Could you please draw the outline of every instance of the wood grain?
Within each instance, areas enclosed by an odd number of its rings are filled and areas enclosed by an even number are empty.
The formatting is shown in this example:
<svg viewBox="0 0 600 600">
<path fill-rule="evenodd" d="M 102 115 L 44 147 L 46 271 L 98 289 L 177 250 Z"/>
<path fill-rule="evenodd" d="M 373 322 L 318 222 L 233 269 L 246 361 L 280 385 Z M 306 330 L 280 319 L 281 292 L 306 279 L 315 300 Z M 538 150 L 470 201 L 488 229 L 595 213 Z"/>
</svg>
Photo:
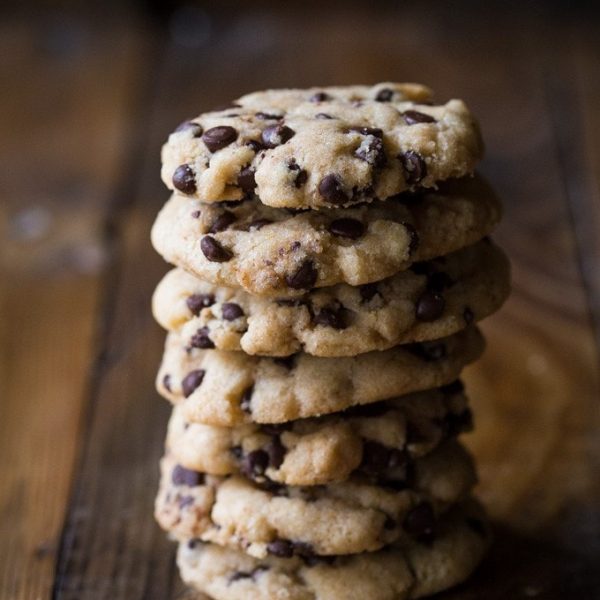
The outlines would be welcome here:
<svg viewBox="0 0 600 600">
<path fill-rule="evenodd" d="M 13 600 L 49 597 L 53 584 L 56 558 L 80 440 L 80 430 L 95 348 L 99 297 L 103 294 L 103 272 L 111 251 L 104 240 L 103 227 L 127 128 L 125 120 L 131 88 L 128 84 L 136 61 L 134 37 L 115 30 L 109 37 L 76 22 L 66 49 L 54 30 L 28 24 L 4 22 L 0 34 L 2 93 L 2 198 L 0 204 L 1 249 L 0 324 L 1 369 L 0 380 L 0 453 L 4 460 L 0 491 L 0 597 Z"/>
<path fill-rule="evenodd" d="M 456 599 L 495 598 L 597 598 L 600 594 L 597 558 L 600 554 L 600 452 L 597 357 L 590 314 L 599 314 L 600 283 L 597 270 L 599 95 L 597 72 L 598 26 L 584 16 L 544 10 L 542 3 L 507 11 L 489 4 L 424 2 L 398 5 L 383 2 L 376 11 L 362 4 L 254 6 L 247 12 L 229 4 L 182 15 L 195 26 L 195 37 L 176 15 L 162 35 L 126 21 L 122 29 L 86 22 L 83 38 L 70 35 L 49 64 L 35 54 L 31 25 L 10 26 L 0 45 L 30 49 L 23 62 L 5 66 L 29 74 L 2 103 L 11 145 L 37 152 L 29 162 L 6 156 L 11 166 L 1 226 L 22 236 L 3 240 L 5 280 L 0 335 L 3 368 L 0 449 L 8 459 L 7 485 L 0 490 L 2 531 L 9 543 L 0 552 L 0 599 L 46 597 L 56 567 L 53 597 L 61 600 L 192 599 L 179 580 L 173 563 L 174 549 L 150 517 L 168 409 L 152 389 L 164 335 L 150 319 L 150 292 L 166 268 L 150 247 L 147 235 L 155 214 L 168 195 L 159 181 L 158 149 L 170 130 L 180 121 L 251 89 L 274 86 L 409 80 L 430 84 L 442 99 L 460 94 L 481 118 L 489 153 L 482 167 L 506 201 L 506 218 L 496 237 L 513 259 L 514 293 L 504 310 L 484 325 L 490 343 L 484 359 L 466 373 L 479 428 L 466 439 L 480 461 L 480 494 L 497 522 L 497 544 L 472 582 L 442 597 Z M 34 99 L 41 86 L 58 111 L 31 125 L 27 119 L 43 101 Z M 31 237 L 47 221 L 43 211 L 19 212 L 39 205 L 52 215 L 50 233 Z M 67 498 L 75 460 L 77 467 L 70 503 Z M 89 404 L 83 428 L 81 415 L 86 397 Z M 43 176 L 29 177 L 32 162 Z"/>
</svg>

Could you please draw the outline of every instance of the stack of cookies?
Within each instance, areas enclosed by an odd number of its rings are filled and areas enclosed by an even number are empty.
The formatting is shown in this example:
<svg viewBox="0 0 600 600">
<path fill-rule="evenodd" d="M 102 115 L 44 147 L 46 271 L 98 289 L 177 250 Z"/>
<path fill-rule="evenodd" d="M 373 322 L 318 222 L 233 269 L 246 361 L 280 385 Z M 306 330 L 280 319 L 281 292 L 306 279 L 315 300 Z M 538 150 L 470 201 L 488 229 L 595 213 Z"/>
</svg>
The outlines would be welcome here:
<svg viewBox="0 0 600 600">
<path fill-rule="evenodd" d="M 155 319 L 169 332 L 157 382 L 160 393 L 173 403 L 156 506 L 157 522 L 179 542 L 178 564 L 184 581 L 215 600 L 395 600 L 427 596 L 464 580 L 479 562 L 489 543 L 489 531 L 481 509 L 470 496 L 476 480 L 473 462 L 456 437 L 471 428 L 471 414 L 460 377 L 461 369 L 482 355 L 483 339 L 475 324 L 498 309 L 509 291 L 509 268 L 505 256 L 487 237 L 500 219 L 500 204 L 487 184 L 472 173 L 483 149 L 475 121 L 460 99 L 433 105 L 430 90 L 418 84 L 389 84 L 259 92 L 179 125 L 162 150 L 162 178 L 174 193 L 157 218 L 151 235 L 155 249 L 176 268 L 163 277 L 153 297 Z"/>
</svg>

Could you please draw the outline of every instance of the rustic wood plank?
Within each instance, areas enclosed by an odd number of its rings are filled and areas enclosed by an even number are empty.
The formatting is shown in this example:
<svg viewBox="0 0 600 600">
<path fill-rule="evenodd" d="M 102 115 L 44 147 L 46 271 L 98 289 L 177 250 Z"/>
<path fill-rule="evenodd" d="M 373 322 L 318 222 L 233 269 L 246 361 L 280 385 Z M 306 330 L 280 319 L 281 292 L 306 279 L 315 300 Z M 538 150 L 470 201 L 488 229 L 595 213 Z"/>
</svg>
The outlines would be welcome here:
<svg viewBox="0 0 600 600">
<path fill-rule="evenodd" d="M 94 357 L 98 302 L 102 293 L 103 271 L 110 252 L 104 241 L 102 227 L 123 144 L 132 70 L 136 60 L 136 37 L 116 28 L 108 35 L 74 20 L 66 31 L 47 21 L 14 22 L 6 20 L 0 28 L 0 119 L 3 141 L 0 159 L 3 164 L 0 207 L 0 278 L 0 353 L 0 453 L 4 459 L 0 494 L 0 598 L 14 600 L 48 597 L 54 581 L 55 560 L 76 459 L 90 366 Z"/>
<path fill-rule="evenodd" d="M 484 168 L 507 201 L 507 219 L 497 236 L 514 261 L 515 294 L 505 310 L 485 327 L 491 341 L 485 360 L 468 374 L 480 428 L 469 440 L 481 463 L 481 495 L 502 525 L 498 528 L 498 544 L 475 580 L 447 598 L 593 597 L 600 589 L 593 561 L 598 555 L 600 490 L 595 476 L 599 466 L 596 357 L 568 211 L 563 165 L 541 65 L 550 55 L 549 48 L 560 22 L 539 20 L 535 14 L 520 10 L 518 18 L 470 4 L 469 16 L 418 3 L 398 10 L 388 6 L 375 13 L 364 7 L 339 6 L 332 10 L 288 6 L 277 11 L 200 13 L 205 35 L 192 47 L 188 36 L 176 33 L 154 69 L 159 73 L 158 95 L 152 111 L 143 115 L 147 131 L 143 165 L 130 175 L 136 183 L 131 210 L 115 225 L 119 262 L 110 275 L 113 288 L 112 315 L 81 467 L 60 553 L 56 597 L 63 599 L 187 598 L 172 565 L 173 549 L 150 519 L 168 407 L 155 397 L 152 383 L 164 336 L 151 321 L 148 300 L 165 266 L 152 254 L 146 237 L 154 214 L 167 195 L 158 182 L 158 147 L 176 122 L 250 89 L 269 86 L 342 83 L 391 79 L 424 81 L 434 86 L 442 99 L 456 93 L 466 98 L 483 120 L 490 154 Z"/>
</svg>

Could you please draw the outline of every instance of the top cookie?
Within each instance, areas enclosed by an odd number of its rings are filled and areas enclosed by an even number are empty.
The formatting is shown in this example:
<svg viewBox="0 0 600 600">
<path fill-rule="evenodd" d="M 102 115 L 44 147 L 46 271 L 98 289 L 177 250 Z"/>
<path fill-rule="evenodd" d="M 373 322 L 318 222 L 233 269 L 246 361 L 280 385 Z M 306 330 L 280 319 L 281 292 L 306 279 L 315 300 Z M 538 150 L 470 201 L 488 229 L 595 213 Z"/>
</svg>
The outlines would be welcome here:
<svg viewBox="0 0 600 600">
<path fill-rule="evenodd" d="M 277 207 L 304 208 L 341 207 L 377 198 L 384 199 L 408 189 L 435 186 L 436 182 L 471 174 L 483 151 L 479 130 L 473 117 L 462 100 L 453 100 L 441 105 L 432 105 L 430 89 L 416 84 L 381 83 L 373 86 L 359 86 L 272 90 L 250 94 L 239 98 L 228 108 L 205 113 L 178 126 L 162 149 L 162 179 L 169 188 L 187 196 L 210 202 L 239 199 L 254 192 L 264 204 Z"/>
</svg>

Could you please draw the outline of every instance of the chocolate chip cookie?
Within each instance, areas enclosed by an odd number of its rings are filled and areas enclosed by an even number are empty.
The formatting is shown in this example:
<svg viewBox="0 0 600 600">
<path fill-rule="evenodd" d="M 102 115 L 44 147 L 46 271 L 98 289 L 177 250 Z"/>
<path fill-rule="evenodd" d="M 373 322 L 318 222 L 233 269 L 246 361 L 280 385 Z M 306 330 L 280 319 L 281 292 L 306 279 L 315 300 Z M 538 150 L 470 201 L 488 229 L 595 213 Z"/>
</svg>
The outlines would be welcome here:
<svg viewBox="0 0 600 600">
<path fill-rule="evenodd" d="M 185 417 L 188 421 L 228 427 L 249 423 L 279 423 L 338 412 L 354 406 L 367 404 L 449 384 L 458 377 L 462 368 L 478 358 L 483 350 L 483 338 L 477 329 L 470 327 L 457 334 L 435 341 L 398 346 L 387 351 L 366 353 L 355 357 L 337 358 L 319 358 L 302 353 L 281 359 L 250 356 L 240 352 L 227 352 L 211 349 L 190 348 L 176 333 L 168 334 L 162 365 L 157 376 L 157 390 L 171 402 L 183 404 Z"/>
<path fill-rule="evenodd" d="M 243 96 L 224 109 L 205 113 L 178 126 L 162 149 L 162 179 L 169 188 L 187 197 L 209 202 L 233 200 L 253 194 L 268 206 L 292 208 L 317 208 L 347 206 L 376 198 L 385 199 L 408 189 L 434 187 L 439 181 L 471 174 L 483 151 L 478 126 L 464 102 L 456 99 L 437 105 L 431 103 L 431 93 L 427 88 L 413 84 L 382 83 L 371 87 L 361 86 L 299 90 L 272 90 Z"/>
<path fill-rule="evenodd" d="M 206 281 L 233 288 L 243 288 L 250 294 L 277 298 L 303 295 L 309 289 L 344 283 L 356 286 L 383 279 L 408 268 L 411 264 L 444 255 L 476 242 L 491 232 L 501 217 L 500 203 L 488 185 L 479 177 L 444 182 L 438 189 L 416 194 L 405 194 L 393 199 L 350 208 L 324 211 L 291 211 L 266 207 L 253 200 L 217 207 L 173 196 L 159 214 L 152 230 L 152 240 L 155 248 L 165 259 Z"/>
</svg>

